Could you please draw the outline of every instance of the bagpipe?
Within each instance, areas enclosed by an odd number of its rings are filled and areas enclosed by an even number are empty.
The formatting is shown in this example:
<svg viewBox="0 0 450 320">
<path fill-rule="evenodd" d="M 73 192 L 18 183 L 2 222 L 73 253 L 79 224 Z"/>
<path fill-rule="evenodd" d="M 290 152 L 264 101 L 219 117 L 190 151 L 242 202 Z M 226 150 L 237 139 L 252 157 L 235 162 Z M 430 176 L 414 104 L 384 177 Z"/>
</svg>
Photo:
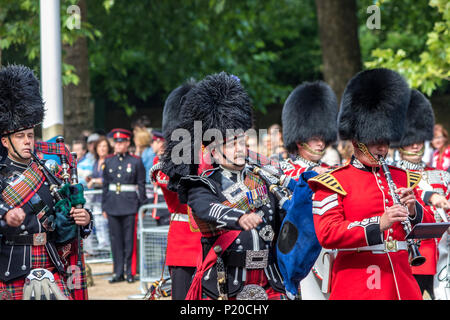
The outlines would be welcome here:
<svg viewBox="0 0 450 320">
<path fill-rule="evenodd" d="M 287 295 L 290 299 L 294 299 L 297 295 L 300 282 L 308 275 L 319 255 L 322 248 L 315 233 L 312 210 L 312 197 L 313 193 L 307 182 L 311 178 L 319 174 L 314 171 L 308 171 L 301 174 L 299 180 L 296 181 L 284 175 L 279 164 L 278 160 L 267 158 L 255 152 L 248 150 L 247 164 L 252 171 L 263 179 L 269 186 L 269 190 L 276 196 L 279 201 L 280 207 L 287 212 L 282 222 L 278 239 L 276 244 L 277 258 L 278 265 L 283 278 Z"/>
<path fill-rule="evenodd" d="M 78 183 L 77 164 L 76 154 L 68 151 L 64 144 L 64 138 L 60 136 L 56 138 L 56 143 L 46 142 L 36 142 L 35 147 L 35 152 L 51 155 L 58 155 L 61 166 L 54 160 L 50 160 L 44 161 L 38 157 L 36 153 L 32 153 L 33 159 L 49 184 L 50 191 L 55 201 L 54 207 L 55 217 L 54 222 L 56 235 L 55 240 L 56 244 L 66 244 L 76 239 L 78 244 L 78 255 L 77 264 L 80 268 L 82 263 L 81 227 L 75 224 L 74 220 L 70 216 L 71 207 L 82 208 L 86 201 L 84 197 L 84 189 L 82 185 Z"/>
</svg>

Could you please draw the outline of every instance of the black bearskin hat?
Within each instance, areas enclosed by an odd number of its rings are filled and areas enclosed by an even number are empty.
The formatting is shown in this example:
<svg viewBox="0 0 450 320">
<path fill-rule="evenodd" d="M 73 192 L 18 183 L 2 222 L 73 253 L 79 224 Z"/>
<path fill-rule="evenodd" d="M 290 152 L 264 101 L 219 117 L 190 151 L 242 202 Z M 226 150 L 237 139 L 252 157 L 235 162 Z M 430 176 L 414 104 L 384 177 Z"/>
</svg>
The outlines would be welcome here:
<svg viewBox="0 0 450 320">
<path fill-rule="evenodd" d="M 349 81 L 343 94 L 342 98 L 340 111 L 338 115 L 338 129 L 341 140 L 354 140 L 366 144 L 382 142 L 394 143 L 400 141 L 405 129 L 406 115 L 410 98 L 410 89 L 404 78 L 396 72 L 388 69 L 380 68 L 360 72 Z"/>
<path fill-rule="evenodd" d="M 322 81 L 306 82 L 296 87 L 290 94 L 285 102 L 282 112 L 282 123 L 284 144 L 290 153 L 297 153 L 297 142 L 305 142 L 314 137 L 322 138 L 327 145 L 337 140 L 337 126 L 338 102 L 335 94 L 328 84 Z"/>
<path fill-rule="evenodd" d="M 227 130 L 241 130 L 245 132 L 253 126 L 253 113 L 250 99 L 247 93 L 236 76 L 221 72 L 221 73 L 210 75 L 198 83 L 184 96 L 181 107 L 180 117 L 181 121 L 177 127 L 179 129 L 183 129 L 190 134 L 190 141 L 174 141 L 170 139 L 166 140 L 166 145 L 165 152 L 162 158 L 164 164 L 162 171 L 170 177 L 169 188 L 173 190 L 181 177 L 188 175 L 197 175 L 197 172 L 199 164 L 195 162 L 202 147 L 200 143 L 205 146 L 213 141 L 204 140 L 204 134 L 210 129 L 217 129 L 225 140 L 228 133 Z M 188 143 L 183 150 L 190 149 L 190 163 L 175 164 L 172 160 L 172 151 L 183 143 Z M 196 145 L 196 135 L 201 133 L 201 140 Z M 194 122 L 198 122 L 197 132 L 194 129 Z M 202 132 L 198 132 L 200 128 Z"/>
<path fill-rule="evenodd" d="M 431 141 L 434 134 L 433 130 L 435 121 L 433 109 L 429 100 L 420 92 L 414 89 L 411 92 L 411 96 L 406 118 L 406 128 L 403 136 L 400 142 L 395 146 L 402 147 L 411 145 L 417 142 Z"/>
<path fill-rule="evenodd" d="M 170 135 L 171 131 L 178 125 L 181 120 L 180 116 L 182 100 L 186 94 L 190 91 L 195 84 L 195 82 L 193 79 L 189 79 L 188 81 L 175 89 L 169 94 L 165 102 L 163 110 L 162 121 L 162 131 L 167 140 L 167 135 Z"/>
<path fill-rule="evenodd" d="M 0 135 L 4 135 L 31 128 L 43 122 L 44 115 L 44 104 L 40 92 L 39 83 L 34 75 L 32 70 L 27 67 L 20 65 L 10 65 L 0 69 Z"/>
</svg>

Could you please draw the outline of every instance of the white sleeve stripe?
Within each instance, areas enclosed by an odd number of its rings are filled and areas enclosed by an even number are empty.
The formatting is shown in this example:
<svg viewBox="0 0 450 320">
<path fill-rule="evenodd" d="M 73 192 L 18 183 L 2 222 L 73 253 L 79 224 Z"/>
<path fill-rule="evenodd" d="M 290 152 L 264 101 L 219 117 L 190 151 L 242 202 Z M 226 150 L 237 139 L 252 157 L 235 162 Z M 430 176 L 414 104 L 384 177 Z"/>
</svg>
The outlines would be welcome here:
<svg viewBox="0 0 450 320">
<path fill-rule="evenodd" d="M 217 218 L 220 214 L 220 213 L 222 210 L 223 209 L 220 204 L 212 204 L 212 207 L 210 211 L 210 216 L 215 217 L 213 218 Z"/>
<path fill-rule="evenodd" d="M 338 194 L 336 193 L 333 194 L 320 201 L 313 201 L 312 204 L 314 208 L 321 208 L 328 204 L 329 203 L 338 199 Z"/>
<path fill-rule="evenodd" d="M 322 215 L 327 211 L 339 205 L 338 200 L 336 200 L 334 201 L 329 203 L 325 206 L 322 208 L 313 208 L 312 212 L 313 214 Z"/>
</svg>

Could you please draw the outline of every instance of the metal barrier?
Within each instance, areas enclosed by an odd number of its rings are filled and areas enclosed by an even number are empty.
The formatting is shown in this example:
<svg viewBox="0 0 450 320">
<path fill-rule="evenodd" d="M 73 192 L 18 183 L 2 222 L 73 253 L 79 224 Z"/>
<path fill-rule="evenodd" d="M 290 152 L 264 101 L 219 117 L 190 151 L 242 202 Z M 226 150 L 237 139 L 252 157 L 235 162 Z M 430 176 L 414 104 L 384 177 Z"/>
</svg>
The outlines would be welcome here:
<svg viewBox="0 0 450 320">
<path fill-rule="evenodd" d="M 151 213 L 153 209 L 167 209 L 167 206 L 165 202 L 144 205 L 139 208 L 138 217 L 138 228 L 137 233 L 139 245 L 139 272 L 140 288 L 143 295 L 148 291 L 149 285 L 155 281 L 160 279 L 164 267 L 164 272 L 163 277 L 166 278 L 169 276 L 168 267 L 165 267 L 165 259 L 167 243 L 167 238 L 169 227 L 168 225 L 158 226 L 156 220 L 152 217 Z"/>
<path fill-rule="evenodd" d="M 84 246 L 85 260 L 87 264 L 100 263 L 112 263 L 112 256 L 110 244 L 110 239 L 107 218 L 103 217 L 101 207 L 101 201 L 102 189 L 95 189 L 93 190 L 85 190 L 84 195 L 86 199 L 85 207 L 91 210 L 94 220 L 94 229 L 92 234 L 88 238 L 84 240 Z"/>
</svg>

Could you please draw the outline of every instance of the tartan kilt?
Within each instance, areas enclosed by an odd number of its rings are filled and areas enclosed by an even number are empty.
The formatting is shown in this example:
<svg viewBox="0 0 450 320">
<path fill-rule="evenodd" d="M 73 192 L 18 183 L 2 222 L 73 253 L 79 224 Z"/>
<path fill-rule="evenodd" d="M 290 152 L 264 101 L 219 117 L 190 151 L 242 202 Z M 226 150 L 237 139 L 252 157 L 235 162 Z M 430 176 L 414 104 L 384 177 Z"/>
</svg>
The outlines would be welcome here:
<svg viewBox="0 0 450 320">
<path fill-rule="evenodd" d="M 72 242 L 64 246 L 58 247 L 58 252 L 65 266 L 66 274 L 64 278 L 65 279 L 65 283 L 69 285 L 68 289 L 73 300 L 88 300 L 87 278 L 85 261 L 84 254 L 81 255 L 81 259 L 82 263 L 81 270 L 77 267 L 78 253 L 78 245 L 77 240 L 73 240 Z M 80 246 L 83 247 L 83 241 Z"/>
<path fill-rule="evenodd" d="M 288 299 L 285 293 L 279 292 L 275 290 L 269 285 L 267 277 L 262 269 L 247 269 L 245 285 L 253 284 L 258 285 L 264 288 L 268 296 L 268 300 L 288 300 Z M 202 295 L 202 300 L 214 300 L 209 297 L 204 293 Z M 236 300 L 236 297 L 229 297 L 228 300 Z"/>
<path fill-rule="evenodd" d="M 31 255 L 32 265 L 32 269 L 39 268 L 44 268 L 52 272 L 56 282 L 58 286 L 66 297 L 70 300 L 73 300 L 68 289 L 65 281 L 58 273 L 52 262 L 50 257 L 47 252 L 45 246 L 32 246 Z M 7 283 L 0 281 L 0 300 L 22 300 L 23 296 L 23 290 L 25 278 L 21 278 Z"/>
</svg>

